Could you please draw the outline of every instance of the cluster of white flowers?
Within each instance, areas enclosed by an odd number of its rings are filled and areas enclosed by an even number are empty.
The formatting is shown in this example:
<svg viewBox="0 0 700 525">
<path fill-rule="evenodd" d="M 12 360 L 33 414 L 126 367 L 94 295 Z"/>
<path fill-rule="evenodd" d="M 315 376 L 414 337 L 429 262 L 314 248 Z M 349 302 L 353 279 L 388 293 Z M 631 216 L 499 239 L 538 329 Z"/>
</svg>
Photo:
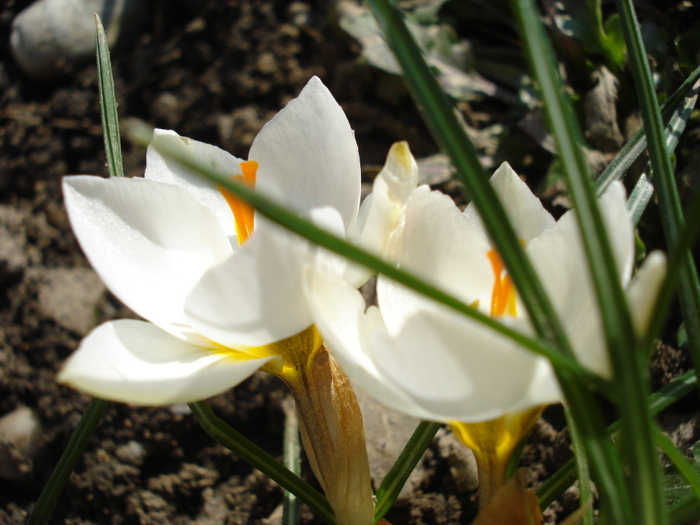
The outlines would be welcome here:
<svg viewBox="0 0 700 525">
<path fill-rule="evenodd" d="M 71 223 L 85 254 L 112 292 L 146 321 L 126 320 L 106 322 L 88 335 L 58 375 L 59 381 L 99 397 L 143 405 L 158 405 L 198 401 L 232 388 L 263 366 L 268 370 L 283 369 L 290 341 L 310 328 L 318 330 L 353 383 L 393 408 L 420 418 L 453 424 L 509 418 L 562 399 L 550 362 L 471 318 L 464 317 L 380 275 L 377 284 L 378 306 L 367 307 L 357 287 L 370 276 L 367 270 L 334 257 L 253 212 L 246 204 L 159 153 L 159 144 L 179 140 L 195 154 L 299 214 L 414 273 L 520 332 L 533 334 L 529 319 L 473 204 L 461 212 L 448 196 L 417 184 L 417 165 L 405 143 L 394 144 L 369 196 L 360 208 L 360 162 L 354 135 L 343 112 L 324 85 L 316 77 L 256 137 L 246 162 L 212 146 L 183 138 L 171 131 L 156 131 L 148 152 L 145 178 L 66 177 L 62 186 Z M 606 379 L 612 375 L 600 317 L 574 213 L 568 212 L 556 222 L 509 165 L 503 164 L 490 179 L 560 319 L 580 363 Z M 624 186 L 614 182 L 599 201 L 635 326 L 642 331 L 665 273 L 665 257 L 652 253 L 632 279 L 634 256 L 633 228 L 627 213 Z"/>
</svg>

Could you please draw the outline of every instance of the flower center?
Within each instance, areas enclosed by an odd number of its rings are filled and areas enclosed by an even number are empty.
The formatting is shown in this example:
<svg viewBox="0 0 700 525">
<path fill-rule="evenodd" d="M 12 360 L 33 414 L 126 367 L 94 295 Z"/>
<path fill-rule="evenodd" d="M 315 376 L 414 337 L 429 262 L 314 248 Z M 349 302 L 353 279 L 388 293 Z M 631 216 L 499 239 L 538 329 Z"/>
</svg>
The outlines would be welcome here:
<svg viewBox="0 0 700 525">
<path fill-rule="evenodd" d="M 516 290 L 511 279 L 506 271 L 501 258 L 497 251 L 494 249 L 487 252 L 487 256 L 491 263 L 494 275 L 494 284 L 491 299 L 491 309 L 490 316 L 497 317 L 508 315 L 513 317 L 517 316 Z"/>
<path fill-rule="evenodd" d="M 254 208 L 249 204 L 219 185 L 217 188 L 225 198 L 233 213 L 237 239 L 239 246 L 248 240 L 254 229 Z M 242 174 L 232 176 L 231 179 L 244 184 L 251 188 L 255 187 L 257 169 L 259 165 L 256 161 L 245 161 L 240 164 Z"/>
</svg>

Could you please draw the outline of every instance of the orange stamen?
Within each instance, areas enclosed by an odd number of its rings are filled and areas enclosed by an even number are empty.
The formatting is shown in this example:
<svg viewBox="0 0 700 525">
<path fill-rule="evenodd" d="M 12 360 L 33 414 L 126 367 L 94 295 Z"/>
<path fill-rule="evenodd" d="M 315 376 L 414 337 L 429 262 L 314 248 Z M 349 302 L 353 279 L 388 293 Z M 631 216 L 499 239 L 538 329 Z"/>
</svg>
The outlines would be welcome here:
<svg viewBox="0 0 700 525">
<path fill-rule="evenodd" d="M 492 292 L 491 305 L 491 311 L 490 316 L 497 317 L 505 315 L 517 316 L 516 290 L 511 279 L 507 273 L 504 274 L 504 265 L 499 255 L 496 250 L 491 250 L 486 253 L 491 263 L 494 275 L 494 284 Z"/>
<path fill-rule="evenodd" d="M 254 229 L 254 208 L 250 205 L 221 186 L 217 186 L 218 190 L 223 194 L 233 213 L 238 243 L 241 245 L 248 240 Z M 236 181 L 242 183 L 251 188 L 255 187 L 257 169 L 259 165 L 256 161 L 245 161 L 240 164 L 242 174 L 230 177 Z"/>
</svg>

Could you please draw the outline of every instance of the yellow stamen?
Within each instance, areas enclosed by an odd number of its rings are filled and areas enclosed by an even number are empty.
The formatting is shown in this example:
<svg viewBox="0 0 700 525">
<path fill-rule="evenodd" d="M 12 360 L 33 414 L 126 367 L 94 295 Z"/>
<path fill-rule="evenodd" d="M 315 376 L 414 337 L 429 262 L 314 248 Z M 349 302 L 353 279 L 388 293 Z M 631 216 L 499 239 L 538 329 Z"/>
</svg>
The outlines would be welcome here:
<svg viewBox="0 0 700 525">
<path fill-rule="evenodd" d="M 491 311 L 490 315 L 493 317 L 499 317 L 504 315 L 517 316 L 517 311 L 516 290 L 510 277 L 506 272 L 504 275 L 504 265 L 497 251 L 494 249 L 487 252 L 487 256 L 491 263 L 494 275 L 494 284 L 492 292 L 491 307 Z"/>
<path fill-rule="evenodd" d="M 254 208 L 250 205 L 221 186 L 217 186 L 218 190 L 223 194 L 233 213 L 238 243 L 241 245 L 248 240 L 254 229 Z M 245 161 L 240 164 L 242 175 L 235 175 L 231 177 L 235 181 L 240 182 L 251 188 L 255 188 L 257 170 L 259 165 L 256 161 Z"/>
</svg>

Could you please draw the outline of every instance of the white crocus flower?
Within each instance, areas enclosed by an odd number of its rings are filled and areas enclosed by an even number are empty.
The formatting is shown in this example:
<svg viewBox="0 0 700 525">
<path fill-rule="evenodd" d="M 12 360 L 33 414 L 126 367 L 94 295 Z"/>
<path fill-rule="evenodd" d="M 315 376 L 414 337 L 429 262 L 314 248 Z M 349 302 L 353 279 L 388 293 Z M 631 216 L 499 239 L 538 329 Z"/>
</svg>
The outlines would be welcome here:
<svg viewBox="0 0 700 525">
<path fill-rule="evenodd" d="M 259 131 L 246 163 L 216 147 L 180 137 L 173 132 L 157 130 L 148 151 L 145 178 L 100 178 L 92 176 L 67 176 L 62 183 L 70 222 L 86 256 L 114 295 L 147 321 L 125 320 L 107 322 L 90 333 L 60 371 L 58 380 L 97 397 L 137 404 L 158 405 L 197 401 L 225 391 L 242 381 L 263 365 L 282 366 L 286 347 L 292 348 L 296 335 L 313 328 L 311 312 L 302 289 L 302 269 L 313 256 L 311 246 L 255 214 L 249 206 L 232 196 L 225 197 L 215 186 L 158 153 L 158 144 L 176 140 L 212 165 L 242 179 L 267 196 L 301 214 L 320 220 L 330 217 L 332 229 L 352 231 L 357 217 L 360 191 L 360 163 L 354 135 L 342 110 L 319 79 L 313 78 L 301 93 Z"/>
<path fill-rule="evenodd" d="M 420 418 L 448 423 L 463 442 L 475 450 L 483 479 L 488 484 L 486 501 L 503 482 L 506 463 L 518 441 L 525 435 L 545 405 L 562 400 L 550 363 L 487 327 L 430 300 L 380 275 L 377 286 L 378 307 L 367 307 L 359 292 L 338 276 L 308 270 L 307 285 L 317 326 L 352 382 L 394 409 Z M 415 274 L 522 333 L 534 334 L 530 321 L 473 204 L 462 213 L 449 197 L 422 185 L 401 203 L 397 223 L 382 252 L 389 261 Z M 580 363 L 607 379 L 612 373 L 595 296 L 573 210 L 556 222 L 508 164 L 503 164 L 490 179 L 563 325 Z M 627 212 L 623 185 L 616 183 L 598 200 L 614 253 L 621 284 L 625 287 L 635 326 L 641 331 L 647 323 L 657 291 L 665 273 L 665 257 L 659 253 L 651 254 L 635 278 L 631 280 L 634 257 L 633 228 Z M 397 207 L 388 206 L 391 216 Z"/>
<path fill-rule="evenodd" d="M 285 380 L 295 398 L 304 445 L 315 473 L 341 525 L 370 525 L 373 517 L 372 493 L 361 414 L 350 383 L 329 355 L 314 324 L 303 286 L 303 274 L 306 267 L 330 259 L 304 240 L 257 215 L 249 205 L 158 153 L 160 145 L 176 141 L 190 150 L 192 154 L 279 203 L 340 235 L 352 234 L 358 214 L 360 191 L 360 162 L 354 134 L 343 111 L 319 79 L 313 77 L 298 97 L 264 126 L 252 144 L 248 161 L 241 161 L 218 148 L 158 130 L 148 151 L 145 178 L 66 177 L 62 186 L 72 228 L 90 262 L 116 296 L 147 321 L 126 320 L 107 322 L 90 333 L 60 371 L 57 380 L 100 398 L 146 405 L 158 405 L 198 401 L 232 388 L 260 368 Z M 342 276 L 345 266 L 335 265 Z"/>
</svg>

